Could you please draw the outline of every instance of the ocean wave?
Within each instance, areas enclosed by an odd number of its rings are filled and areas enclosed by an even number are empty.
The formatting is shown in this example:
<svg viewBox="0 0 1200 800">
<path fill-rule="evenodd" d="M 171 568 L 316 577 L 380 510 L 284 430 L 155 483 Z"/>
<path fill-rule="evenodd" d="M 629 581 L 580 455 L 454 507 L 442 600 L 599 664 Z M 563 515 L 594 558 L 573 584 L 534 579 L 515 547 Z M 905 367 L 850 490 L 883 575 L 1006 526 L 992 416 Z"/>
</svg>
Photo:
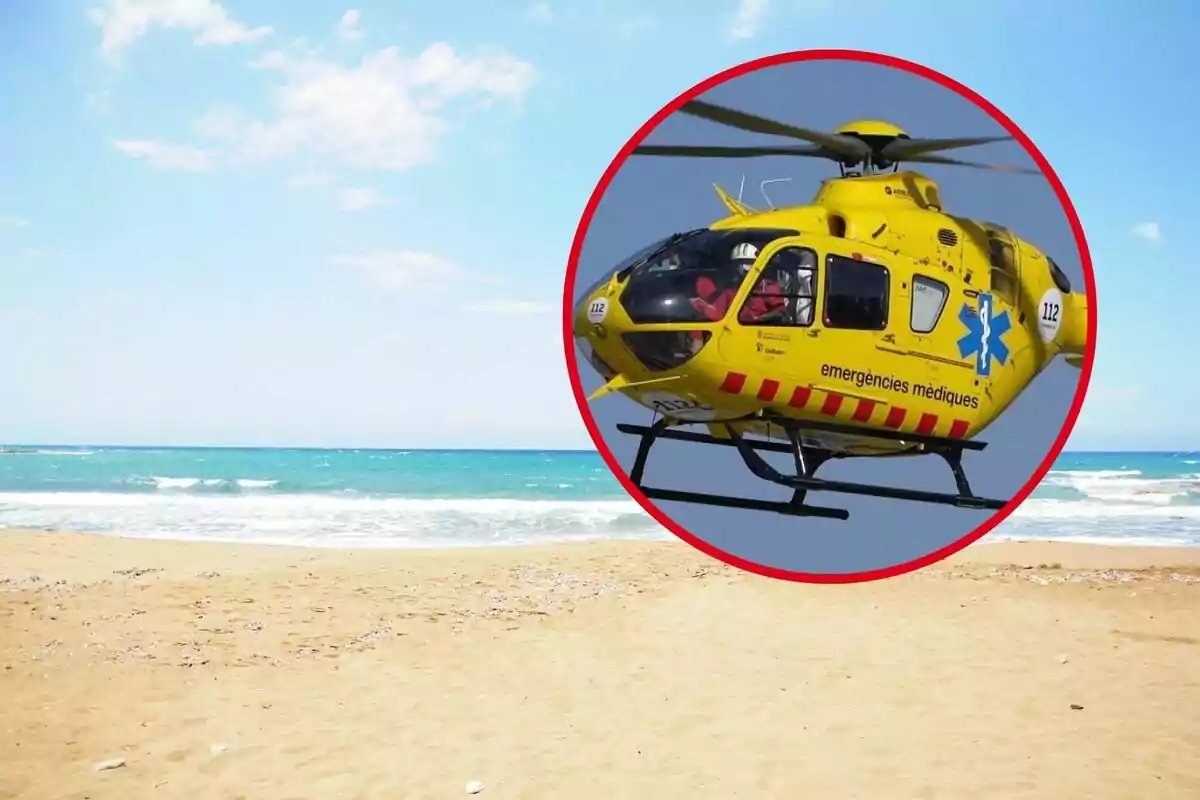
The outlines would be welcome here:
<svg viewBox="0 0 1200 800">
<path fill-rule="evenodd" d="M 1152 503 L 1087 501 L 1039 498 L 1034 497 L 1025 501 L 1013 514 L 1013 518 L 1050 520 L 1087 519 L 1094 520 L 1124 518 L 1134 518 L 1185 521 L 1200 521 L 1200 505 L 1177 505 Z"/>
<path fill-rule="evenodd" d="M 148 479 L 138 478 L 130 478 L 127 482 L 134 485 L 151 485 L 158 490 L 169 491 L 207 490 L 226 491 L 244 489 L 248 490 L 259 489 L 269 489 L 278 486 L 279 480 L 242 478 L 234 479 L 219 478 L 175 477 L 154 476 Z"/>
<path fill-rule="evenodd" d="M 0 526 L 121 534 L 127 536 L 344 547 L 426 547 L 515 544 L 600 538 L 666 538 L 670 536 L 632 500 L 572 501 L 469 498 L 461 499 L 370 498 L 341 495 L 270 495 L 206 496 L 193 494 L 49 493 L 0 493 Z"/>
<path fill-rule="evenodd" d="M 1135 505 L 1200 505 L 1200 474 L 1188 474 L 1165 477 L 1147 477 L 1142 471 L 1135 469 L 1113 469 L 1109 470 L 1051 470 L 1032 496 L 1041 499 L 1067 501 L 1097 501 L 1124 506 Z M 1114 513 L 1121 514 L 1125 511 L 1113 509 Z"/>
<path fill-rule="evenodd" d="M 1110 469 L 1053 469 L 1032 494 L 993 534 L 1002 539 L 1033 539 L 1151 546 L 1155 545 L 1200 546 L 1200 474 L 1187 474 L 1149 475 L 1139 469 L 1118 467 Z"/>
</svg>

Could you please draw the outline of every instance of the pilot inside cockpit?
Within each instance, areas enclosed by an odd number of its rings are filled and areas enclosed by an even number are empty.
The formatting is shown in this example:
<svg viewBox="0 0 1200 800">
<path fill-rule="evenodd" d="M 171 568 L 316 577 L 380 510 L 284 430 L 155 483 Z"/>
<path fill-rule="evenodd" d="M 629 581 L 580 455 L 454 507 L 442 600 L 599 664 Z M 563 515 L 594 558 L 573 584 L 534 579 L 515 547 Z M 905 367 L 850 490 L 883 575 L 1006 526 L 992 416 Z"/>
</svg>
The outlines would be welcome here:
<svg viewBox="0 0 1200 800">
<path fill-rule="evenodd" d="M 786 248 L 774 254 L 765 266 L 758 281 L 739 314 L 739 321 L 745 324 L 765 324 L 809 326 L 812 322 L 814 307 L 814 279 L 816 267 L 815 255 L 807 249 Z"/>
<path fill-rule="evenodd" d="M 697 279 L 696 294 L 692 301 L 693 307 L 708 319 L 714 321 L 723 319 L 737 291 L 750 273 L 759 253 L 759 248 L 748 242 L 742 242 L 733 247 L 730 254 L 730 263 L 732 267 L 727 285 L 721 286 L 713 276 L 703 275 Z M 744 324 L 787 324 L 789 315 L 788 297 L 792 294 L 791 287 L 792 279 L 787 269 L 772 269 L 768 266 L 738 315 L 739 321 Z"/>
<path fill-rule="evenodd" d="M 768 324 L 772 322 L 783 324 L 787 323 L 790 276 L 787 271 L 771 267 L 776 259 L 772 258 L 739 313 L 739 322 L 746 324 Z M 734 260 L 744 276 L 749 272 L 759 251 L 750 244 L 743 244 L 735 248 Z"/>
<path fill-rule="evenodd" d="M 737 292 L 751 268 L 758 253 L 758 249 L 749 243 L 742 243 L 735 246 L 730 253 L 728 266 L 722 265 L 721 269 L 707 271 L 696 278 L 695 293 L 690 302 L 693 308 L 709 321 L 716 322 L 724 318 Z M 698 351 L 706 340 L 706 335 L 698 331 L 689 333 L 692 352 Z"/>
</svg>

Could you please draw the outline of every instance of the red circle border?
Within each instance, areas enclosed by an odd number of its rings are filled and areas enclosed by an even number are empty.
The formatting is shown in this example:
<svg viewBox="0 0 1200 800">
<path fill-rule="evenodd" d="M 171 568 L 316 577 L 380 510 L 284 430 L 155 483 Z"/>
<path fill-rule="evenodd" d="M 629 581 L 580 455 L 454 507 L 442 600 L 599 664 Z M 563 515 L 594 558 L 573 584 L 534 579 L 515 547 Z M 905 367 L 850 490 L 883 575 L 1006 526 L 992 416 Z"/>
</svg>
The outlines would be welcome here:
<svg viewBox="0 0 1200 800">
<path fill-rule="evenodd" d="M 1061 181 L 1037 146 L 1011 119 L 980 95 L 946 75 L 919 64 L 884 54 L 846 49 L 816 49 L 786 52 L 751 60 L 723 71 L 693 86 L 661 109 L 637 131 L 614 158 L 590 196 L 573 239 L 566 272 L 563 299 L 563 344 L 573 395 L 586 428 L 606 464 L 630 496 L 661 525 L 678 538 L 719 561 L 754 574 L 794 582 L 821 584 L 861 583 L 899 576 L 944 560 L 985 536 L 1013 513 L 1037 487 L 1062 452 L 1079 418 L 1092 376 L 1097 329 L 1096 294 L 1092 260 L 1080 219 Z M 718 548 L 683 529 L 649 500 L 633 483 L 604 440 L 591 413 L 579 376 L 573 333 L 573 298 L 579 255 L 595 212 L 610 183 L 634 150 L 663 121 L 690 100 L 729 80 L 768 67 L 814 60 L 848 60 L 886 66 L 916 74 L 958 93 L 985 111 L 1026 149 L 1051 185 L 1068 218 L 1080 256 L 1089 310 L 1087 335 L 1089 340 L 1075 397 L 1059 435 L 1039 467 L 1010 501 L 971 533 L 927 555 L 889 567 L 853 573 L 806 573 L 765 566 L 739 557 Z"/>
</svg>

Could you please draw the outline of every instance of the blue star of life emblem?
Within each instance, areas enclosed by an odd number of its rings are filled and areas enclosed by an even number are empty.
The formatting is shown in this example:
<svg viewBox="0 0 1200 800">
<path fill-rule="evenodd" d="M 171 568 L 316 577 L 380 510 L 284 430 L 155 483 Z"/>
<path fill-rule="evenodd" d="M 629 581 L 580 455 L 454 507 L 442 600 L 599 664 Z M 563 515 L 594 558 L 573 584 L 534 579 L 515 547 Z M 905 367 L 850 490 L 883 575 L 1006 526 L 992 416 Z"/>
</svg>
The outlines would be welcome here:
<svg viewBox="0 0 1200 800">
<path fill-rule="evenodd" d="M 993 299 L 990 294 L 982 293 L 978 295 L 978 312 L 965 303 L 958 314 L 960 322 L 967 328 L 968 333 L 957 341 L 961 357 L 976 356 L 975 370 L 979 376 L 989 376 L 993 357 L 1002 366 L 1006 363 L 1009 353 L 1008 349 L 1002 338 L 1012 327 L 1008 310 L 993 316 Z"/>
</svg>

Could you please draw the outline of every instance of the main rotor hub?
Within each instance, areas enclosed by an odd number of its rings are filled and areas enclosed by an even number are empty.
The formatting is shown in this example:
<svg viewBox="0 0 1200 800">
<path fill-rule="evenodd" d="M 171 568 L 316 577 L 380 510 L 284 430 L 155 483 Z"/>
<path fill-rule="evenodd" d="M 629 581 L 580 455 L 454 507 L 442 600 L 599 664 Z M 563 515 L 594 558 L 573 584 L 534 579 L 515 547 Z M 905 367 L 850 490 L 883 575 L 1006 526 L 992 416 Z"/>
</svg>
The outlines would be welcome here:
<svg viewBox="0 0 1200 800">
<path fill-rule="evenodd" d="M 834 132 L 838 135 L 858 140 L 869 148 L 870 155 L 857 159 L 846 158 L 840 162 L 844 176 L 848 167 L 854 175 L 859 173 L 853 168 L 860 167 L 869 174 L 879 170 L 886 170 L 897 163 L 883 155 L 885 148 L 896 140 L 912 140 L 907 132 L 898 126 L 888 122 L 879 120 L 857 120 L 840 125 Z"/>
<path fill-rule="evenodd" d="M 841 135 L 853 136 L 861 138 L 874 137 L 893 139 L 898 138 L 907 139 L 911 138 L 907 132 L 898 126 L 888 122 L 879 120 L 868 120 L 864 119 L 848 122 L 837 128 L 834 133 Z"/>
</svg>

